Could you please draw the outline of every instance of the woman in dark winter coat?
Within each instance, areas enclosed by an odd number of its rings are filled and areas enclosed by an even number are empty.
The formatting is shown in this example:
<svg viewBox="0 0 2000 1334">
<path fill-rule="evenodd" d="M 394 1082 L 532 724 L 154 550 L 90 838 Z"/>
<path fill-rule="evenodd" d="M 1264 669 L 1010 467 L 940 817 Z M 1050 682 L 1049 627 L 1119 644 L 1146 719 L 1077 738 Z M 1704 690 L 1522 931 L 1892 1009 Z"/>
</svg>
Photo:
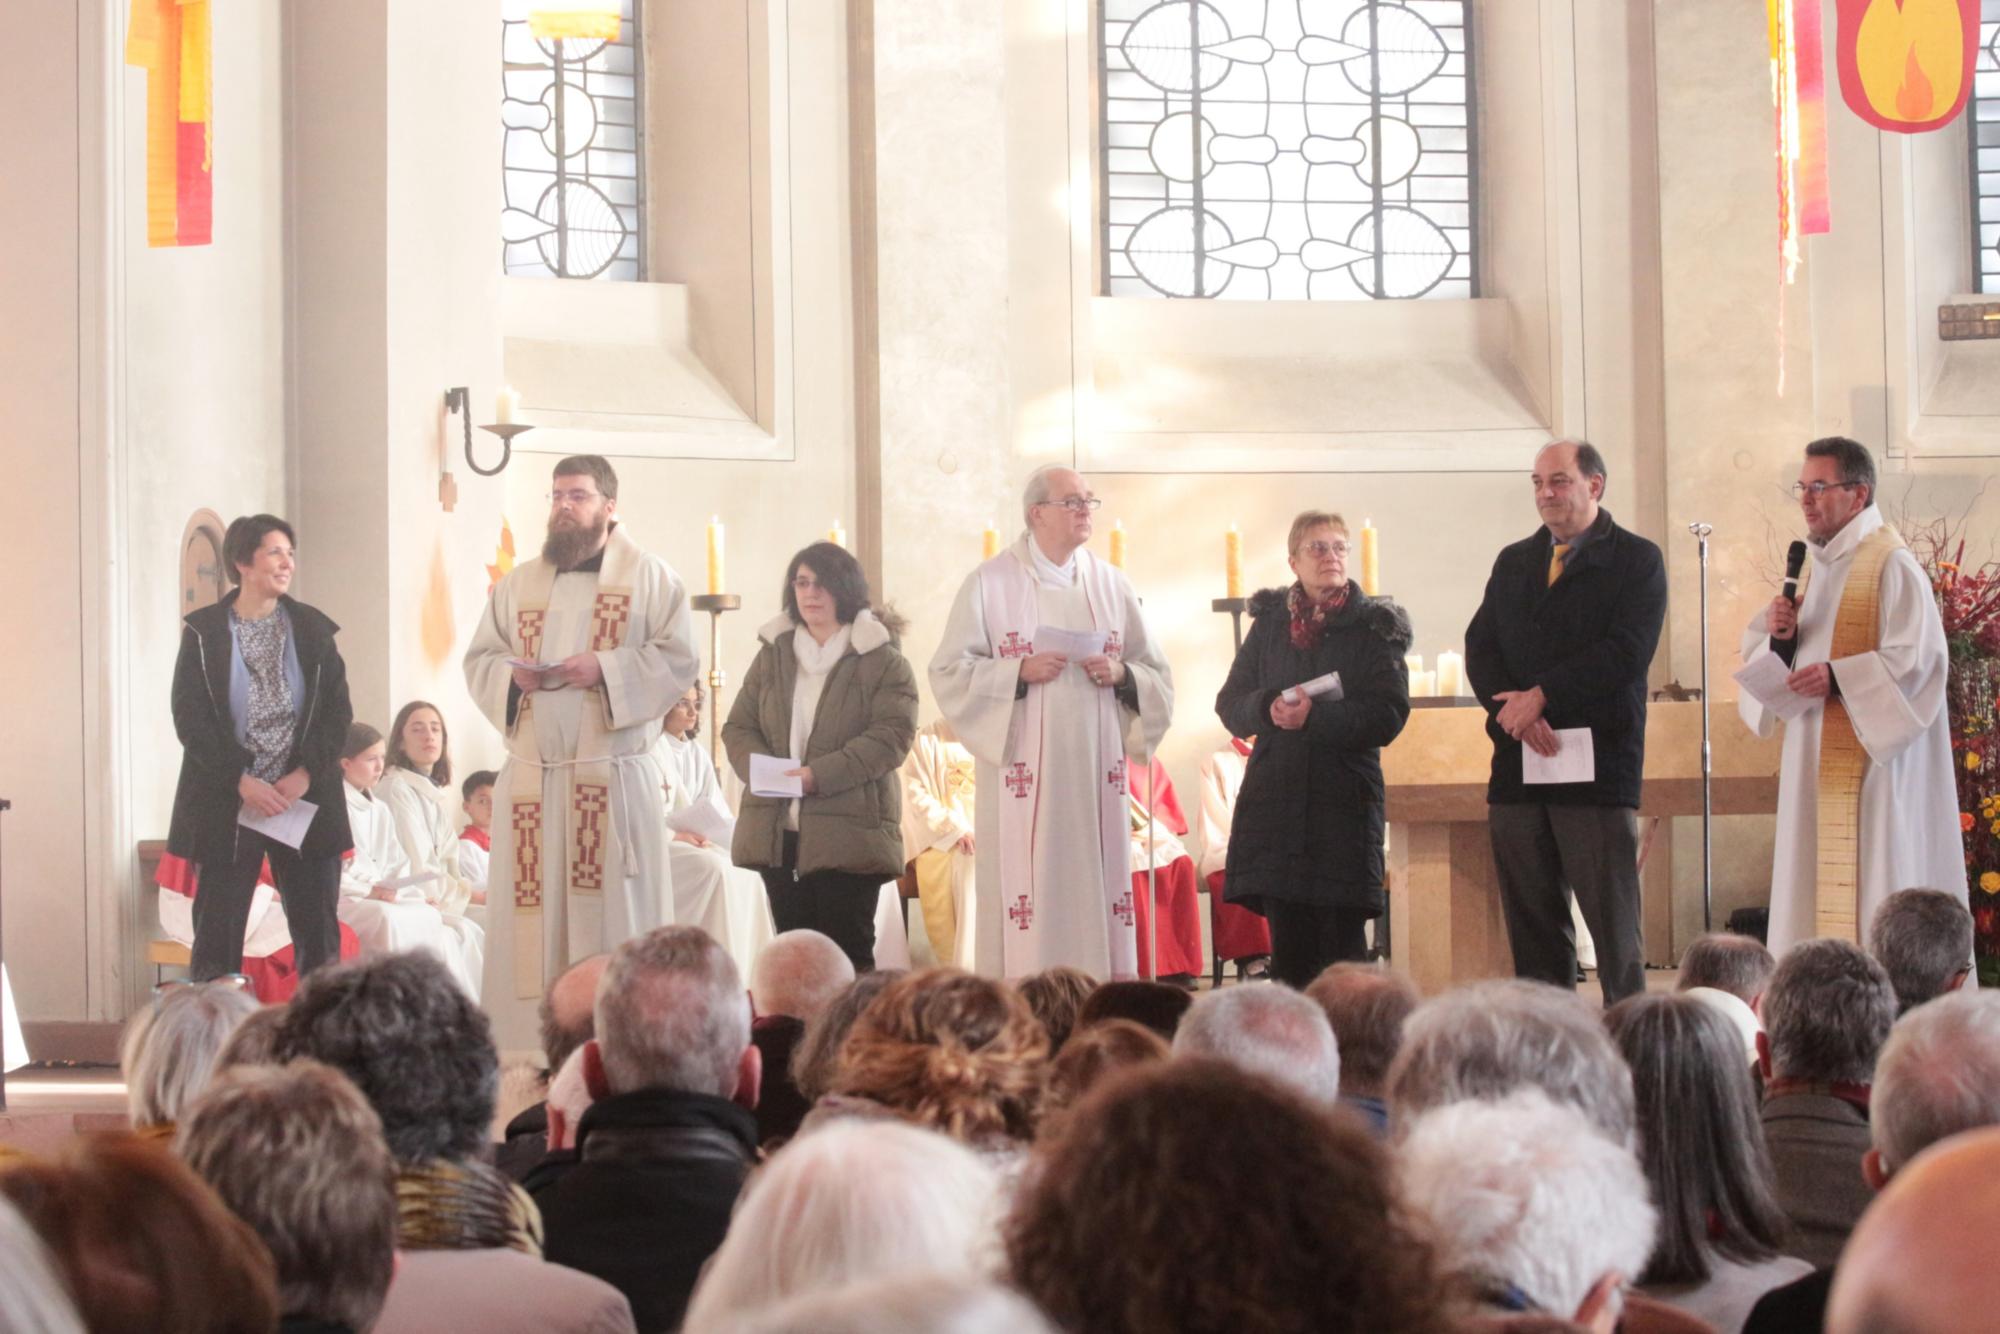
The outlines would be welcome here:
<svg viewBox="0 0 2000 1334">
<path fill-rule="evenodd" d="M 795 554 L 787 572 L 782 614 L 758 630 L 761 645 L 721 732 L 733 768 L 748 785 L 753 755 L 791 758 L 804 795 L 796 800 L 745 794 L 732 845 L 733 862 L 763 875 L 776 930 L 814 929 L 834 939 L 861 973 L 873 968 L 874 920 L 881 885 L 904 869 L 899 770 L 916 732 L 917 694 L 914 673 L 896 645 L 902 622 L 890 611 L 871 610 L 866 578 L 854 557 L 832 542 L 818 542 Z"/>
<path fill-rule="evenodd" d="M 169 830 L 168 853 L 193 867 L 197 876 L 191 974 L 197 982 L 240 970 L 245 927 L 261 864 L 268 857 L 302 974 L 338 958 L 340 936 L 336 912 L 342 856 L 352 847 L 339 760 L 352 716 L 343 661 L 334 642 L 337 626 L 321 612 L 288 596 L 295 562 L 293 530 L 283 519 L 257 514 L 232 521 L 223 539 L 225 564 L 236 588 L 220 602 L 187 615 L 172 687 L 172 714 L 184 751 Z M 239 824 L 239 811 L 266 818 L 281 815 L 302 798 L 317 807 L 296 848 Z"/>
<path fill-rule="evenodd" d="M 1386 598 L 1368 597 L 1347 577 L 1348 533 L 1339 515 L 1309 510 L 1293 521 L 1287 549 L 1298 581 L 1287 590 L 1262 590 L 1249 601 L 1252 625 L 1217 700 L 1217 714 L 1235 737 L 1255 738 L 1232 821 L 1225 877 L 1225 897 L 1265 916 L 1271 924 L 1273 978 L 1302 989 L 1329 963 L 1365 957 L 1364 924 L 1387 909 L 1383 880 L 1384 791 L 1379 749 L 1400 734 L 1409 713 L 1406 653 L 1413 639 L 1404 610 Z M 1310 697 L 1293 689 L 1331 674 L 1338 673 L 1339 687 Z"/>
</svg>

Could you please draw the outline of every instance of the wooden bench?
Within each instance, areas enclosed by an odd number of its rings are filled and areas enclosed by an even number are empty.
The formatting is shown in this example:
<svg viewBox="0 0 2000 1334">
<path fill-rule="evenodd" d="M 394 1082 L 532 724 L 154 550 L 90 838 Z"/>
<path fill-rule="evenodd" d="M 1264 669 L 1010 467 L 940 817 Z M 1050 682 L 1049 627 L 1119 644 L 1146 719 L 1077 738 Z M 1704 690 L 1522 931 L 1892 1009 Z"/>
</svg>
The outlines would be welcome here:
<svg viewBox="0 0 2000 1334">
<path fill-rule="evenodd" d="M 168 968 L 187 969 L 191 963 L 191 955 L 188 947 L 170 939 L 156 938 L 148 941 L 145 954 L 146 962 L 155 968 L 156 985 L 162 978 L 163 971 Z M 164 839 L 148 839 L 138 842 L 141 894 L 157 887 L 157 875 L 160 864 L 165 854 L 166 844 Z"/>
</svg>

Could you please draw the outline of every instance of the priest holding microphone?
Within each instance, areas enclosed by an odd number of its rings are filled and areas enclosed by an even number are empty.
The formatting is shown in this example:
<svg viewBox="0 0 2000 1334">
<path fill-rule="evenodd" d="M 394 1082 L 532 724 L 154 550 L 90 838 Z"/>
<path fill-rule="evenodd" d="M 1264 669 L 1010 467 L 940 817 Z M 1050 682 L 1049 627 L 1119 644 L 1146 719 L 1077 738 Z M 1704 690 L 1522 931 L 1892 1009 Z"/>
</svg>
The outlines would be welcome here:
<svg viewBox="0 0 2000 1334">
<path fill-rule="evenodd" d="M 1849 438 L 1829 437 L 1809 443 L 1795 488 L 1807 529 L 1811 562 L 1802 599 L 1779 595 L 1746 628 L 1742 649 L 1747 670 L 1774 654 L 1790 668 L 1759 697 L 1747 680 L 1738 705 L 1746 725 L 1763 737 L 1785 721 L 1768 945 L 1775 955 L 1815 935 L 1856 941 L 1882 901 L 1901 888 L 1934 888 L 1967 898 L 1946 696 L 1949 650 L 1929 578 L 1875 505 L 1876 469 L 1867 448 Z"/>
</svg>

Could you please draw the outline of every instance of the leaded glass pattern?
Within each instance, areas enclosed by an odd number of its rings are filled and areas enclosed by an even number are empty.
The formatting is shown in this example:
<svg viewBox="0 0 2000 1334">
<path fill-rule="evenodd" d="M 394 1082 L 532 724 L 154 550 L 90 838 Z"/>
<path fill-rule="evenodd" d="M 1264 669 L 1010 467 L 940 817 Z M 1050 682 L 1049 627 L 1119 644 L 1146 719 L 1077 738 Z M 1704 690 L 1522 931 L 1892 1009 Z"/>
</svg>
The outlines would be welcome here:
<svg viewBox="0 0 2000 1334">
<path fill-rule="evenodd" d="M 1358 300 L 1475 296 L 1475 135 L 1469 0 L 1101 0 L 1100 51 L 1103 274 L 1107 295 L 1201 298 Z"/>
<path fill-rule="evenodd" d="M 1972 176 L 1973 230 L 1976 247 L 1974 274 L 1977 293 L 2000 294 L 2000 0 L 1983 0 L 1979 50 L 1976 57 L 1973 95 L 1966 112 Z"/>
<path fill-rule="evenodd" d="M 525 0 L 509 0 L 503 21 L 503 269 L 507 275 L 644 280 L 643 64 L 638 0 L 622 0 L 624 18 L 617 42 L 536 40 L 528 29 Z"/>
</svg>

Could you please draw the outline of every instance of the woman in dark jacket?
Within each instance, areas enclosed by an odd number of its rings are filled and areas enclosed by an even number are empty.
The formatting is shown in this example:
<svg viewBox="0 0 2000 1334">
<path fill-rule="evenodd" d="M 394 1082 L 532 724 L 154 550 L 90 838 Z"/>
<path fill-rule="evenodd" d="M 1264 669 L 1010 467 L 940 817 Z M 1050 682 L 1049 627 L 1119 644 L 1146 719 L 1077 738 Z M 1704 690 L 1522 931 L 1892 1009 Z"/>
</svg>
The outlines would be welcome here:
<svg viewBox="0 0 2000 1334">
<path fill-rule="evenodd" d="M 241 967 L 244 930 L 261 864 L 268 857 L 285 911 L 300 974 L 339 957 L 339 927 L 336 914 L 341 858 L 352 847 L 338 759 L 352 716 L 343 662 L 334 643 L 337 626 L 320 612 L 287 596 L 295 566 L 294 533 L 286 521 L 268 514 L 235 519 L 224 537 L 224 560 L 236 588 L 220 602 L 187 615 L 172 687 L 171 710 L 184 753 L 170 824 L 168 853 L 190 864 L 197 876 L 191 974 L 197 982 L 233 972 Z M 239 815 L 277 817 L 302 798 L 317 807 L 297 848 L 239 824 Z"/>
<path fill-rule="evenodd" d="M 1303 989 L 1329 963 L 1366 957 L 1364 924 L 1384 911 L 1384 787 L 1378 751 L 1400 733 L 1409 713 L 1406 653 L 1412 639 L 1407 615 L 1389 599 L 1367 597 L 1346 576 L 1347 530 L 1339 515 L 1309 510 L 1295 518 L 1289 537 L 1290 565 L 1299 580 L 1286 591 L 1262 590 L 1249 601 L 1252 625 L 1217 700 L 1217 714 L 1235 737 L 1255 738 L 1233 816 L 1225 874 L 1225 897 L 1265 916 L 1272 925 L 1272 978 Z M 1305 698 L 1290 689 L 1338 672 L 1340 690 Z"/>
<path fill-rule="evenodd" d="M 776 930 L 814 929 L 836 941 L 861 973 L 873 967 L 874 918 L 881 885 L 903 872 L 899 768 L 911 748 L 916 728 L 917 692 L 913 671 L 897 647 L 898 619 L 871 611 L 867 583 L 858 561 L 837 544 L 819 541 L 793 556 L 783 592 L 784 613 L 759 629 L 761 644 L 721 733 L 733 768 L 748 786 L 753 755 L 788 757 L 805 793 L 800 800 L 745 794 L 732 846 L 733 861 L 764 876 Z"/>
</svg>

